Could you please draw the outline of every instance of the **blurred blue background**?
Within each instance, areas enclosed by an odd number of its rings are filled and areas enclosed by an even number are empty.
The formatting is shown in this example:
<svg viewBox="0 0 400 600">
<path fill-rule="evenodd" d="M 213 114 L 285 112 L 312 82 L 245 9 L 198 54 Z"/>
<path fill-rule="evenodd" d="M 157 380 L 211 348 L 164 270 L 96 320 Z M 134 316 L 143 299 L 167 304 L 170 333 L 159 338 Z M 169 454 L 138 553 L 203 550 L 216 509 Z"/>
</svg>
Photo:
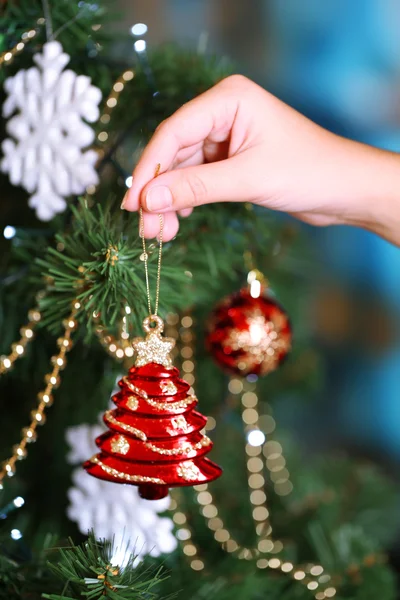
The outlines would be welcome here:
<svg viewBox="0 0 400 600">
<path fill-rule="evenodd" d="M 230 59 L 235 63 L 238 71 L 250 77 L 320 124 L 340 134 L 395 151 L 400 150 L 400 6 L 399 0 L 284 0 L 174 0 L 117 0 L 125 19 L 118 26 L 128 30 L 134 23 L 145 22 L 149 28 L 147 39 L 150 44 L 173 41 Z M 303 226 L 317 246 L 327 276 L 316 299 L 315 335 L 328 360 L 327 382 L 321 410 L 312 416 L 329 443 L 350 447 L 395 463 L 400 459 L 400 344 L 398 330 L 400 307 L 400 250 L 364 231 L 343 227 L 316 229 Z"/>
</svg>

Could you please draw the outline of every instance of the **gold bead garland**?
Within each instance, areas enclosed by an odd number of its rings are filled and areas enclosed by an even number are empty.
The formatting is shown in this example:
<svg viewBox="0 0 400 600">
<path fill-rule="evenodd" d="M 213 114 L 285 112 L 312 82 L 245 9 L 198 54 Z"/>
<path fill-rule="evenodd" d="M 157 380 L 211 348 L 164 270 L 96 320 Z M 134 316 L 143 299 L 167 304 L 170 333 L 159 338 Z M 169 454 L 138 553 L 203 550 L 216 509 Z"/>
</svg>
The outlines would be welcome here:
<svg viewBox="0 0 400 600">
<path fill-rule="evenodd" d="M 259 540 L 257 548 L 249 548 L 239 545 L 220 517 L 217 507 L 207 484 L 194 486 L 197 501 L 201 507 L 200 512 L 205 517 L 208 528 L 213 532 L 214 538 L 222 547 L 226 551 L 230 553 L 235 552 L 239 559 L 252 559 L 258 557 L 261 552 L 280 552 L 283 546 L 280 541 L 271 541 L 272 530 L 269 520 L 269 514 L 266 504 L 266 495 L 262 490 L 264 486 L 264 478 L 256 472 L 263 470 L 263 462 L 256 456 L 261 453 L 261 447 L 253 447 L 247 444 L 246 449 L 248 456 L 247 464 L 248 474 L 248 483 L 251 491 L 250 498 L 253 508 L 252 514 L 256 531 Z M 183 345 L 180 350 L 182 361 L 183 378 L 194 384 L 193 333 L 190 329 L 193 322 L 190 315 L 186 315 L 181 319 Z M 243 385 L 241 380 L 236 380 L 234 385 L 230 384 L 229 389 L 238 393 L 243 392 Z M 248 388 L 244 391 L 243 396 L 251 391 L 255 385 L 247 384 Z M 242 417 L 247 409 L 244 403 Z"/>
<path fill-rule="evenodd" d="M 117 106 L 121 92 L 125 89 L 127 83 L 133 79 L 135 75 L 134 70 L 128 69 L 122 73 L 114 83 L 112 89 L 105 102 L 102 114 L 100 116 L 99 121 L 103 126 L 97 135 L 97 140 L 102 147 L 109 139 L 109 134 L 106 127 L 110 124 L 113 109 Z M 96 185 L 91 185 L 86 188 L 86 193 L 90 196 L 96 193 Z M 104 156 L 104 151 L 100 146 L 97 150 L 100 159 Z M 121 356 L 117 356 L 117 358 L 124 358 Z"/>
<path fill-rule="evenodd" d="M 196 492 L 201 514 L 205 517 L 208 528 L 213 531 L 215 540 L 229 553 L 235 552 L 238 558 L 248 560 L 257 558 L 264 554 L 275 554 L 281 552 L 283 545 L 281 541 L 272 539 L 272 529 L 269 519 L 269 511 L 267 507 L 267 496 L 264 491 L 265 485 L 265 480 L 262 474 L 264 467 L 261 457 L 262 453 L 262 445 L 254 446 L 246 444 L 245 449 L 247 457 L 246 463 L 250 502 L 252 506 L 252 517 L 256 534 L 258 539 L 257 546 L 252 548 L 239 545 L 218 514 L 218 510 L 212 495 L 207 484 L 193 487 Z M 259 429 L 258 424 L 259 416 L 256 407 L 258 398 L 254 391 L 255 383 L 250 383 L 245 380 L 231 379 L 229 388 L 237 392 L 231 396 L 241 395 L 242 411 L 242 417 L 244 428 L 248 430 L 248 411 L 252 409 L 252 430 Z M 281 454 L 277 452 L 272 457 L 281 459 L 280 466 L 284 466 L 285 462 Z M 258 568 L 262 568 L 265 564 L 263 560 L 257 562 Z M 273 468 L 266 458 L 266 465 L 269 470 Z M 247 408 L 250 403 L 252 408 Z M 235 385 L 231 385 L 234 381 Z"/>
<path fill-rule="evenodd" d="M 257 558 L 256 565 L 259 569 L 268 568 L 281 571 L 304 585 L 313 592 L 316 600 L 323 600 L 336 596 L 336 588 L 331 585 L 331 576 L 325 572 L 321 565 L 309 564 L 305 566 L 299 566 L 278 557 L 264 557 L 263 554 L 279 554 L 283 549 L 283 544 L 278 540 L 273 539 L 264 489 L 265 480 L 261 473 L 264 467 L 263 462 L 260 457 L 263 452 L 265 459 L 265 465 L 274 483 L 275 491 L 281 495 L 288 495 L 293 489 L 282 453 L 282 448 L 278 442 L 271 440 L 259 446 L 246 445 L 248 480 L 250 492 L 250 501 L 253 506 L 252 516 L 258 538 L 257 548 L 247 548 L 239 545 L 221 519 L 211 493 L 207 484 L 194 486 L 196 492 L 201 514 L 205 517 L 207 525 L 214 534 L 215 539 L 225 551 L 235 554 L 238 559 L 252 560 Z M 230 378 L 229 389 L 232 396 L 239 395 L 242 407 L 242 420 L 247 433 L 251 430 L 263 430 L 260 426 L 260 417 L 257 409 L 258 399 L 255 390 L 255 384 L 238 378 Z M 205 568 L 205 564 L 199 557 L 199 551 L 193 541 L 193 537 L 184 512 L 179 509 L 181 494 L 178 489 L 174 494 L 170 508 L 173 513 L 173 520 L 178 527 L 177 536 L 181 542 L 183 551 L 188 558 L 192 569 L 201 570 Z M 182 362 L 183 378 L 192 386 L 195 381 L 194 370 L 195 366 L 193 356 L 194 337 L 191 328 L 193 321 L 191 315 L 185 315 L 181 320 L 181 339 L 183 343 L 180 349 Z M 166 319 L 170 327 L 168 335 L 178 338 L 178 332 L 172 332 L 179 320 L 173 315 Z M 275 422 L 271 415 L 262 415 L 267 418 L 265 427 L 270 435 L 275 428 Z M 207 429 L 215 428 L 214 418 L 210 425 Z"/>
<path fill-rule="evenodd" d="M 124 90 L 126 84 L 134 78 L 135 74 L 133 70 L 128 69 L 115 81 L 111 92 L 106 100 L 103 112 L 100 117 L 100 122 L 104 125 L 109 125 L 111 118 L 111 113 L 118 103 L 120 93 Z M 97 138 L 99 142 L 103 143 L 107 141 L 109 136 L 105 128 L 98 133 Z"/>
<path fill-rule="evenodd" d="M 198 548 L 194 543 L 192 539 L 192 533 L 187 520 L 185 513 L 179 508 L 182 504 L 181 499 L 181 493 L 178 487 L 176 488 L 173 493 L 170 504 L 170 510 L 173 514 L 173 520 L 177 528 L 176 535 L 182 547 L 182 550 L 189 562 L 191 568 L 195 571 L 202 571 L 206 566 L 199 556 Z"/>
<path fill-rule="evenodd" d="M 92 313 L 93 318 L 97 324 L 95 330 L 96 335 L 102 345 L 109 354 L 114 358 L 121 361 L 127 358 L 132 358 L 134 354 L 134 351 L 131 343 L 127 326 L 127 317 L 131 312 L 130 306 L 125 306 L 125 314 L 122 319 L 121 324 L 121 330 L 119 335 L 119 339 L 115 336 L 107 332 L 106 328 L 100 323 L 100 314 L 95 311 Z"/>
<path fill-rule="evenodd" d="M 34 339 L 34 329 L 41 319 L 41 313 L 37 305 L 36 307 L 28 311 L 28 323 L 20 329 L 21 338 L 12 344 L 10 354 L 0 356 L 0 375 L 1 375 L 11 370 L 16 360 L 24 356 L 27 345 Z M 44 292 L 40 292 L 35 299 L 39 300 L 43 297 Z"/>
<path fill-rule="evenodd" d="M 41 26 L 45 23 L 45 19 L 42 17 L 36 20 L 37 27 L 24 32 L 21 36 L 20 41 L 11 49 L 7 50 L 0 54 L 0 66 L 4 64 L 6 65 L 11 63 L 14 57 L 25 49 L 26 44 L 33 40 L 39 32 Z"/>
<path fill-rule="evenodd" d="M 77 311 L 81 308 L 81 304 L 75 300 L 73 306 L 70 316 L 63 321 L 64 331 L 64 335 L 57 340 L 57 344 L 60 348 L 58 354 L 54 355 L 51 360 L 53 367 L 52 371 L 45 376 L 46 387 L 37 395 L 38 401 L 37 408 L 31 412 L 31 421 L 29 425 L 22 430 L 22 437 L 19 443 L 13 447 L 13 455 L 3 463 L 0 472 L 0 488 L 2 488 L 2 482 L 5 476 L 12 477 L 15 473 L 17 461 L 25 458 L 27 454 L 27 444 L 36 440 L 37 435 L 36 428 L 45 423 L 45 411 L 47 407 L 51 405 L 53 401 L 52 392 L 60 383 L 60 372 L 66 365 L 66 353 L 72 348 L 72 341 L 71 336 L 72 332 L 77 326 L 77 322 L 75 318 Z"/>
</svg>

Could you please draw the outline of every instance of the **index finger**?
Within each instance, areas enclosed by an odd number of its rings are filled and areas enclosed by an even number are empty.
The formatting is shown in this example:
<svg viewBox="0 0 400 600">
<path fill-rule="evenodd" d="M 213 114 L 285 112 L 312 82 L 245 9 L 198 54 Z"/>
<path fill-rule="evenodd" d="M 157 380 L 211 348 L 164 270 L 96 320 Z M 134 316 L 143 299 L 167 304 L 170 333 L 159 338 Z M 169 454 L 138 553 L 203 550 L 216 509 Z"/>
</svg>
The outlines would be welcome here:
<svg viewBox="0 0 400 600">
<path fill-rule="evenodd" d="M 231 93 L 225 94 L 226 87 L 223 81 L 181 107 L 170 117 L 160 125 L 149 142 L 133 172 L 132 179 L 132 187 L 128 190 L 123 208 L 131 211 L 138 210 L 140 194 L 145 185 L 154 178 L 155 169 L 157 164 L 161 165 L 160 174 L 171 169 L 179 150 L 198 144 L 203 141 L 215 130 L 231 127 L 236 109 L 236 98 Z"/>
</svg>

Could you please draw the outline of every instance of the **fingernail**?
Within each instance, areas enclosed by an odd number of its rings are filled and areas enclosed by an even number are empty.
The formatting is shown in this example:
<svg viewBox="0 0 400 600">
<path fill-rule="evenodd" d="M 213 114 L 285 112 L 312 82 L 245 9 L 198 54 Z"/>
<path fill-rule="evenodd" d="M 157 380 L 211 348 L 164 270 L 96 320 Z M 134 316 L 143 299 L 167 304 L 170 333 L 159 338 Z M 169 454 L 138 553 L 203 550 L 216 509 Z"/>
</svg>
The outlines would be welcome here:
<svg viewBox="0 0 400 600">
<path fill-rule="evenodd" d="M 173 199 L 172 194 L 169 188 L 161 185 L 153 187 L 147 192 L 146 197 L 146 202 L 147 210 L 152 211 L 158 211 L 167 208 L 171 207 L 173 203 Z"/>
<path fill-rule="evenodd" d="M 128 197 L 128 193 L 130 192 L 127 191 L 124 196 L 122 202 L 120 206 L 121 210 L 124 210 L 125 209 L 125 205 L 127 201 Z"/>
</svg>

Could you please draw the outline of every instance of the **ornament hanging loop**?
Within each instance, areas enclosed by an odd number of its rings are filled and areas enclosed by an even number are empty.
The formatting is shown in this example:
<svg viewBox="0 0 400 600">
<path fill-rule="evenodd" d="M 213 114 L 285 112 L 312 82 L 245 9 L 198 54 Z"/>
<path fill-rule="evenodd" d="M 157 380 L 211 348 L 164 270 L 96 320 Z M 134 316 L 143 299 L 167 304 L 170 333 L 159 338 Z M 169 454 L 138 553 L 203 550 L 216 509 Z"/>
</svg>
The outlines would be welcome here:
<svg viewBox="0 0 400 600">
<path fill-rule="evenodd" d="M 50 8 L 48 0 L 42 0 L 43 16 L 44 14 L 45 21 L 46 37 L 48 42 L 53 40 L 54 38 L 53 26 Z"/>
<path fill-rule="evenodd" d="M 163 238 L 164 218 L 162 214 L 159 214 L 160 231 L 158 236 L 159 248 L 156 283 L 155 304 L 154 312 L 152 311 L 150 289 L 148 265 L 148 256 L 144 233 L 144 220 L 142 207 L 139 208 L 139 234 L 142 241 L 143 254 L 142 254 L 144 262 L 147 298 L 149 317 L 153 319 L 157 316 L 159 304 L 161 269 L 162 260 Z M 157 177 L 161 167 L 158 163 L 155 172 L 155 177 Z"/>
<path fill-rule="evenodd" d="M 143 322 L 143 327 L 146 333 L 153 333 L 160 334 L 163 332 L 164 328 L 164 324 L 162 319 L 157 315 L 156 316 L 155 314 L 147 316 Z M 156 326 L 152 326 L 153 323 Z"/>
</svg>

